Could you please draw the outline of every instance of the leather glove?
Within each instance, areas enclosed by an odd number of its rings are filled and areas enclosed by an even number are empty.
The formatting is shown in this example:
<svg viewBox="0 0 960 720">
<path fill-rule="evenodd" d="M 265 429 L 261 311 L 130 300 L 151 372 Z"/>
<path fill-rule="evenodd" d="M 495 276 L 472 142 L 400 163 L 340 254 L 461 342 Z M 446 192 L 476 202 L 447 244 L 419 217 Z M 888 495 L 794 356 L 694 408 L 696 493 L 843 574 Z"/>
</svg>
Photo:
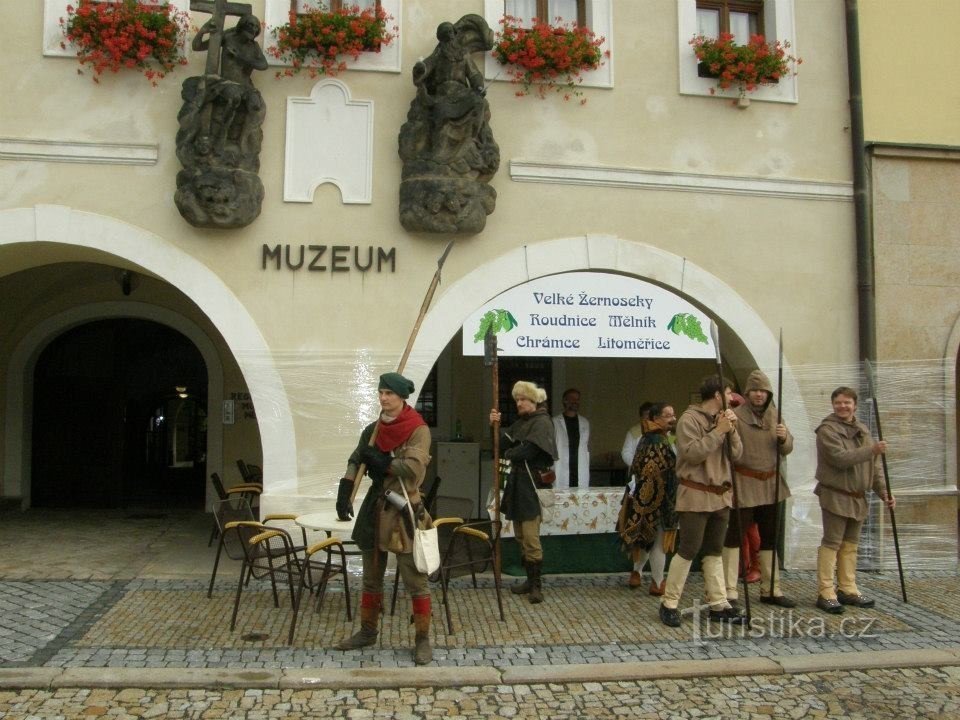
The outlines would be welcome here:
<svg viewBox="0 0 960 720">
<path fill-rule="evenodd" d="M 352 507 L 351 498 L 354 482 L 348 478 L 340 478 L 336 503 L 336 511 L 339 520 L 346 521 L 353 517 L 354 513 Z"/>
<path fill-rule="evenodd" d="M 381 477 L 387 474 L 393 458 L 389 453 L 382 452 L 375 446 L 364 446 L 360 454 L 360 456 L 366 466 L 374 473 Z"/>
</svg>

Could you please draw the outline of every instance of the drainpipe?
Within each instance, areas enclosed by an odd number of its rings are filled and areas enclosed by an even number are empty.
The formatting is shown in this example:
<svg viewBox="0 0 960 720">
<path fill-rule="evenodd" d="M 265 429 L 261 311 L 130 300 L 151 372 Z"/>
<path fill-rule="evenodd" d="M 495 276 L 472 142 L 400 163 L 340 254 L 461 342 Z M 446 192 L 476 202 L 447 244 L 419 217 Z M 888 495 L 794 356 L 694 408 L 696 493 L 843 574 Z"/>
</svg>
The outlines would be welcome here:
<svg viewBox="0 0 960 720">
<path fill-rule="evenodd" d="M 857 264 L 858 324 L 860 360 L 876 358 L 876 316 L 873 255 L 870 204 L 864 134 L 859 33 L 858 6 L 857 0 L 845 0 L 847 59 L 849 94 L 851 142 L 851 154 L 853 170 L 853 199 L 854 205 Z"/>
</svg>

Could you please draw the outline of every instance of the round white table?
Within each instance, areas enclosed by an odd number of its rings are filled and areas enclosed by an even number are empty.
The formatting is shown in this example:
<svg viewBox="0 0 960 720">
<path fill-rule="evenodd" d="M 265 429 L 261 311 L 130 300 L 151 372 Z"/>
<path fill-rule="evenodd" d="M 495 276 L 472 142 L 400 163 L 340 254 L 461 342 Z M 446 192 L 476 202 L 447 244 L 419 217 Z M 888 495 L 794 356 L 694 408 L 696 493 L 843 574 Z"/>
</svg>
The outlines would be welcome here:
<svg viewBox="0 0 960 720">
<path fill-rule="evenodd" d="M 354 528 L 355 519 L 344 521 L 339 520 L 335 510 L 329 510 L 301 515 L 296 518 L 296 524 L 310 530 L 325 531 L 328 537 L 336 536 L 345 541 L 349 541 Z"/>
</svg>

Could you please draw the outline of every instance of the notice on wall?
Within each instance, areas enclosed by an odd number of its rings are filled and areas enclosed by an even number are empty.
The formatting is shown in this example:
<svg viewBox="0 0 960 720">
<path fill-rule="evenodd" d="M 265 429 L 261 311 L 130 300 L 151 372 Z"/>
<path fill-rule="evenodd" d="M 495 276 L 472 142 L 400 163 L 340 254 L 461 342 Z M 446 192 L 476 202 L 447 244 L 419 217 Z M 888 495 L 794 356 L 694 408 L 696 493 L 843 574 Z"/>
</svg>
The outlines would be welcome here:
<svg viewBox="0 0 960 720">
<path fill-rule="evenodd" d="M 499 356 L 613 357 L 662 358 L 714 358 L 714 348 L 709 334 L 710 318 L 690 303 L 666 289 L 632 277 L 606 273 L 576 272 L 543 277 L 505 291 L 469 316 L 463 326 L 463 355 L 484 354 L 483 338 L 489 328 L 496 334 Z"/>
</svg>

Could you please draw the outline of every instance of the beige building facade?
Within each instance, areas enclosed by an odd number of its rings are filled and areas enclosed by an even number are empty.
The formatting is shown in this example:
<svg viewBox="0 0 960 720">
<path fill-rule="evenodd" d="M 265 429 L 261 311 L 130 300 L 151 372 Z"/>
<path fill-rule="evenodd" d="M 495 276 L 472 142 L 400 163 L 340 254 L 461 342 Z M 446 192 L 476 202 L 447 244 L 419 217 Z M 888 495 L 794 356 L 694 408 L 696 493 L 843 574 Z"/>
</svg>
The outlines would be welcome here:
<svg viewBox="0 0 960 720">
<path fill-rule="evenodd" d="M 45 444 L 58 442 L 82 455 L 93 441 L 83 435 L 92 417 L 132 414 L 132 377 L 156 376 L 171 387 L 140 420 L 151 431 L 113 430 L 127 440 L 108 463 L 83 460 L 89 470 L 121 477 L 103 503 L 137 502 L 135 469 L 146 463 L 196 468 L 185 502 L 209 507 L 215 496 L 208 477 L 215 471 L 229 484 L 239 481 L 235 459 L 263 465 L 264 509 L 294 511 L 332 507 L 336 485 L 360 429 L 376 417 L 376 377 L 398 366 L 449 235 L 406 232 L 399 222 L 397 136 L 415 92 L 410 68 L 435 48 L 437 25 L 471 12 L 483 15 L 494 30 L 507 9 L 501 0 L 382 0 L 398 36 L 379 56 L 363 58 L 335 78 L 275 78 L 276 65 L 253 76 L 267 106 L 259 174 L 266 190 L 260 216 L 244 228 L 229 230 L 193 228 L 173 203 L 179 163 L 174 150 L 182 80 L 203 73 L 205 53 L 188 51 L 189 63 L 152 87 L 139 75 L 118 73 L 92 83 L 57 37 L 66 2 L 48 1 L 1 8 L 9 35 L 0 52 L 4 109 L 0 122 L 0 418 L 0 489 L 25 506 L 76 502 L 89 495 L 90 475 L 71 490 L 69 458 L 51 463 Z M 459 434 L 487 450 L 491 379 L 480 358 L 462 353 L 462 328 L 469 315 L 515 287 L 552 275 L 587 272 L 627 277 L 665 289 L 718 323 L 726 371 L 741 382 L 755 366 L 777 376 L 779 330 L 784 336 L 784 415 L 798 439 L 788 470 L 795 497 L 787 524 L 789 564 L 801 566 L 818 540 L 819 513 L 813 495 L 813 423 L 829 411 L 829 393 L 857 363 L 857 295 L 843 4 L 767 0 L 763 17 L 768 37 L 789 41 L 803 61 L 798 74 L 753 94 L 748 108 L 737 107 L 735 91 L 712 96 L 713 80 L 699 77 L 689 41 L 697 31 L 696 0 L 586 0 L 586 21 L 605 39 L 603 68 L 586 74 L 582 99 L 519 97 L 493 58 L 475 57 L 486 79 L 492 129 L 500 150 L 496 207 L 480 234 L 456 237 L 435 295 L 413 342 L 405 373 L 428 392 L 435 440 Z M 548 378 L 551 401 L 570 385 L 580 389 L 592 429 L 591 453 L 599 470 L 611 470 L 641 400 L 665 399 L 683 410 L 714 363 L 705 359 L 544 355 L 533 365 Z M 178 332 L 189 351 L 106 366 L 96 351 L 127 345 L 120 319 Z M 264 45 L 289 8 L 287 0 L 252 0 L 253 13 L 265 22 Z M 160 407 L 184 416 L 181 445 L 171 433 L 155 439 Z M 189 390 L 149 367 L 193 368 Z M 126 407 L 128 412 L 99 409 L 99 392 Z M 108 357 L 150 355 L 140 346 Z M 808 372 L 811 366 L 840 368 L 825 375 Z"/>
<path fill-rule="evenodd" d="M 893 409 L 889 418 L 892 431 L 912 439 L 911 446 L 893 451 L 905 501 L 897 517 L 926 526 L 909 554 L 914 557 L 939 557 L 944 563 L 956 557 L 957 523 L 957 376 L 960 347 L 960 249 L 960 82 L 934 69 L 950 61 L 951 31 L 960 21 L 960 8 L 955 3 L 925 0 L 911 4 L 908 12 L 881 0 L 862 0 L 859 4 L 866 151 L 871 203 L 871 238 L 875 267 L 877 358 L 889 377 L 885 394 Z"/>
</svg>

